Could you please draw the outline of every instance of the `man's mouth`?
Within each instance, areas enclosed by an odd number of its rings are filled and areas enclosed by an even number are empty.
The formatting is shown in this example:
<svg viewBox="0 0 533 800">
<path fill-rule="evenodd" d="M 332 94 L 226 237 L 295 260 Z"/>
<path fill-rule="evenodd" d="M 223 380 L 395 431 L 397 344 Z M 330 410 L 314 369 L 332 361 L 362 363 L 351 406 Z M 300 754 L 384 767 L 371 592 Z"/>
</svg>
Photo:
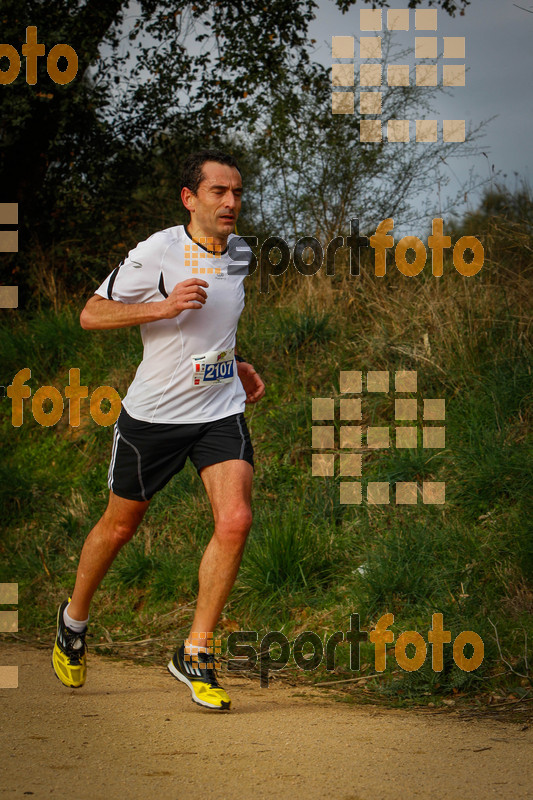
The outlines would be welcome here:
<svg viewBox="0 0 533 800">
<path fill-rule="evenodd" d="M 233 222 L 235 221 L 235 217 L 232 215 L 222 215 L 218 218 L 225 222 Z"/>
</svg>

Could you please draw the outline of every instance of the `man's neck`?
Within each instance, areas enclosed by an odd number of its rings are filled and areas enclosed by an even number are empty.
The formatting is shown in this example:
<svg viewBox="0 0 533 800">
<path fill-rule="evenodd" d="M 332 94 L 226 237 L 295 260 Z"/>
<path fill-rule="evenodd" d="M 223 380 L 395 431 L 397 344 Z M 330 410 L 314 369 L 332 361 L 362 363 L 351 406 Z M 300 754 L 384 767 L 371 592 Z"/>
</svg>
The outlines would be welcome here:
<svg viewBox="0 0 533 800">
<path fill-rule="evenodd" d="M 228 236 L 218 235 L 213 236 L 205 233 L 200 228 L 193 228 L 190 221 L 185 227 L 186 230 L 193 241 L 201 245 L 202 247 L 210 252 L 219 252 L 226 249 Z"/>
</svg>

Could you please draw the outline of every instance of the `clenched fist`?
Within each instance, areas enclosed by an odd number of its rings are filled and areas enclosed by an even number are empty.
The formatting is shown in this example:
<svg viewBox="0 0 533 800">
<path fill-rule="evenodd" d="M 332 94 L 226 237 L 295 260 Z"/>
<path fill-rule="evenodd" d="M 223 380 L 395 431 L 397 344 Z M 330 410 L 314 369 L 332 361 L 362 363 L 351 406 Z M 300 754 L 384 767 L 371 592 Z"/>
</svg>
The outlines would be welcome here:
<svg viewBox="0 0 533 800">
<path fill-rule="evenodd" d="M 184 310 L 191 309 L 200 309 L 205 303 L 207 298 L 207 294 L 203 287 L 209 287 L 208 283 L 202 279 L 190 278 L 175 285 L 172 291 L 164 301 L 160 301 L 163 312 L 161 317 L 168 319 L 175 317 Z"/>
</svg>

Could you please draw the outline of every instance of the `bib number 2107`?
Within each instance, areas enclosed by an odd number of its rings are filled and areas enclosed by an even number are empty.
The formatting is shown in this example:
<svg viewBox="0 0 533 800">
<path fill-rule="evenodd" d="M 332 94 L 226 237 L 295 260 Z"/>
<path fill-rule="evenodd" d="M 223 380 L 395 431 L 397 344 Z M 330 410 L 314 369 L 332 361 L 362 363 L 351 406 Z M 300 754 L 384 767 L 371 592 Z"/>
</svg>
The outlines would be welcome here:
<svg viewBox="0 0 533 800">
<path fill-rule="evenodd" d="M 231 382 L 234 378 L 235 371 L 234 350 L 235 349 L 231 348 L 225 351 L 211 351 L 205 354 L 192 356 L 193 376 L 193 385 L 198 386 L 209 384 Z"/>
<path fill-rule="evenodd" d="M 219 381 L 224 379 L 233 378 L 234 361 L 222 361 L 214 364 L 210 363 L 205 365 L 204 381 Z"/>
</svg>

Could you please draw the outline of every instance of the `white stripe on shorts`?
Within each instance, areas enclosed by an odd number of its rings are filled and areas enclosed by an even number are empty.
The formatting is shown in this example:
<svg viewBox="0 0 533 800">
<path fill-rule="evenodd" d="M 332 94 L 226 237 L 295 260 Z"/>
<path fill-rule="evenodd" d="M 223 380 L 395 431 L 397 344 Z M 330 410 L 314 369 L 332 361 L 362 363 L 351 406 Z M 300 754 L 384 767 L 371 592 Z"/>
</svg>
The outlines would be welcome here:
<svg viewBox="0 0 533 800">
<path fill-rule="evenodd" d="M 240 452 L 239 456 L 239 460 L 243 458 L 244 450 L 246 445 L 246 441 L 243 432 L 240 417 L 241 416 L 237 415 L 237 421 L 241 437 L 242 443 Z"/>
<path fill-rule="evenodd" d="M 108 471 L 108 486 L 112 491 L 113 479 L 113 471 L 115 463 L 119 434 L 118 428 L 118 424 L 115 422 L 114 429 L 114 434 L 112 447 L 112 451 L 110 463 Z"/>
</svg>

